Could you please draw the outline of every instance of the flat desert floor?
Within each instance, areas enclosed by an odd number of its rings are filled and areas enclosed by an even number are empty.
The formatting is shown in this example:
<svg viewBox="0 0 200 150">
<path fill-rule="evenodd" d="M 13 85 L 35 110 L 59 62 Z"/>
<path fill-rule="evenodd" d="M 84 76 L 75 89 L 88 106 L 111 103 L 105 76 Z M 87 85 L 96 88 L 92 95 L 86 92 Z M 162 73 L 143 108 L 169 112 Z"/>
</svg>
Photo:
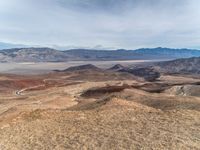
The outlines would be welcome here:
<svg viewBox="0 0 200 150">
<path fill-rule="evenodd" d="M 87 70 L 82 72 L 63 73 L 54 73 L 39 75 L 18 75 L 4 74 L 0 75 L 0 150 L 38 150 L 91 149 L 146 149 L 187 150 L 192 149 L 196 150 L 200 149 L 200 104 L 199 89 L 200 79 L 184 76 L 162 75 L 156 82 L 148 82 L 132 76 L 131 75 L 105 71 L 100 72 Z M 191 89 L 195 85 L 195 90 Z"/>
<path fill-rule="evenodd" d="M 0 63 L 0 71 L 1 73 L 5 73 L 24 74 L 34 74 L 47 73 L 52 71 L 53 70 L 59 69 L 60 70 L 65 69 L 69 67 L 83 65 L 88 64 L 92 64 L 98 67 L 103 68 L 108 68 L 116 64 L 121 64 L 125 66 L 147 63 L 155 62 L 161 60 L 129 60 L 125 61 L 78 61 L 60 62 L 41 62 L 33 63 L 35 62 L 19 63 Z"/>
</svg>

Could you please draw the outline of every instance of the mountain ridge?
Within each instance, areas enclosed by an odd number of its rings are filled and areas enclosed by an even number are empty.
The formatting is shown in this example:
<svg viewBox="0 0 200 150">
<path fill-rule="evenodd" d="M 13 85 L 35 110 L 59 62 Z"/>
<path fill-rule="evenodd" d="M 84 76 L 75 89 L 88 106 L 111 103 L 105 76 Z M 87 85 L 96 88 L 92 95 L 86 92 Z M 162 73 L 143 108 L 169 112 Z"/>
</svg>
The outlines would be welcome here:
<svg viewBox="0 0 200 150">
<path fill-rule="evenodd" d="M 133 50 L 120 49 L 116 50 L 105 50 L 83 49 L 74 49 L 66 50 L 62 51 L 46 47 L 41 48 L 37 48 L 31 47 L 29 48 L 20 48 L 6 49 L 0 50 L 0 62 L 57 62 L 78 61 L 87 61 L 85 60 L 94 61 L 104 61 L 125 60 L 147 60 L 174 59 L 183 58 L 196 57 L 200 57 L 200 50 L 188 49 L 179 49 L 163 48 L 159 47 L 155 48 L 145 48 Z"/>
<path fill-rule="evenodd" d="M 186 58 L 178 59 L 170 61 L 162 62 L 157 63 L 156 66 L 158 66 L 160 70 L 164 72 L 176 74 L 177 73 L 188 74 L 199 75 L 200 73 L 200 57 L 193 57 L 189 58 Z"/>
</svg>

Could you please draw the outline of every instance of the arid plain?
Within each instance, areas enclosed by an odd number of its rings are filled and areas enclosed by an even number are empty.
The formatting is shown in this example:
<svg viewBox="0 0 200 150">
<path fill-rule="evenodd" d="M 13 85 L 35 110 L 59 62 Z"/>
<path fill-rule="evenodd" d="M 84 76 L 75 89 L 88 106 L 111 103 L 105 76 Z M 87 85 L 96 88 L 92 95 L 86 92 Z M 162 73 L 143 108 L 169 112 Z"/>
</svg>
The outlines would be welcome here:
<svg viewBox="0 0 200 150">
<path fill-rule="evenodd" d="M 47 74 L 33 75 L 23 75 L 1 74 L 0 81 L 0 149 L 14 149 L 18 150 L 37 149 L 39 150 L 44 149 L 143 149 L 200 149 L 200 90 L 199 86 L 200 82 L 200 78 L 186 75 L 170 74 L 161 73 L 160 77 L 154 81 L 148 81 L 141 77 L 136 76 L 129 73 L 116 71 L 122 66 L 118 65 L 111 69 L 101 69 L 91 65 L 73 67 L 64 71 L 55 71 Z"/>
</svg>

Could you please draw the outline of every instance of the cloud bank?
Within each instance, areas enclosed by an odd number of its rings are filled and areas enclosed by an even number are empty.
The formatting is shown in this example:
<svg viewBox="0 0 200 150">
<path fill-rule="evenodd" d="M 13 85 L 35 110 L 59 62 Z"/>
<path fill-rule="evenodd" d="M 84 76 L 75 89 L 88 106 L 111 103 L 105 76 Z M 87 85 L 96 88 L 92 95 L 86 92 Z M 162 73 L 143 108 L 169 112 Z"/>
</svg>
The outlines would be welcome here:
<svg viewBox="0 0 200 150">
<path fill-rule="evenodd" d="M 125 48 L 131 49 L 143 47 L 155 47 L 159 46 L 168 47 L 175 47 L 200 48 L 200 1 L 198 0 L 5 0 L 0 0 L 0 41 L 4 42 L 17 43 L 29 45 L 33 45 L 65 47 L 65 46 L 74 47 L 96 47 Z"/>
</svg>

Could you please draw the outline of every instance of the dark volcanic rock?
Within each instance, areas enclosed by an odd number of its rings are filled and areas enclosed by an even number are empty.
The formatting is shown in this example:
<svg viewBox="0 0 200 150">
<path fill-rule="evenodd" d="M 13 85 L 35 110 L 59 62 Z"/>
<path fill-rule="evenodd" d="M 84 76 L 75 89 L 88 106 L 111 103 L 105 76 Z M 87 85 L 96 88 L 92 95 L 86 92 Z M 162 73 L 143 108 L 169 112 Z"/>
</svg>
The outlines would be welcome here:
<svg viewBox="0 0 200 150">
<path fill-rule="evenodd" d="M 126 69 L 120 70 L 122 72 L 127 72 L 133 74 L 135 76 L 141 77 L 148 81 L 154 81 L 158 78 L 160 77 L 160 73 L 152 68 L 153 67 L 148 67 L 144 68 L 140 68 Z"/>
<path fill-rule="evenodd" d="M 127 68 L 125 67 L 120 64 L 117 64 L 112 67 L 107 70 L 115 71 L 119 71 Z"/>
<path fill-rule="evenodd" d="M 191 74 L 198 74 L 196 75 L 200 74 L 200 57 L 192 57 L 194 58 L 179 59 L 171 61 L 163 62 L 158 63 L 156 64 L 162 72 L 169 73 L 174 73 Z"/>
<path fill-rule="evenodd" d="M 62 72 L 69 72 L 80 71 L 91 70 L 96 71 L 100 71 L 101 69 L 91 64 L 86 64 L 88 65 L 84 65 L 78 66 L 70 67 L 64 70 L 55 70 L 53 71 Z"/>
</svg>

